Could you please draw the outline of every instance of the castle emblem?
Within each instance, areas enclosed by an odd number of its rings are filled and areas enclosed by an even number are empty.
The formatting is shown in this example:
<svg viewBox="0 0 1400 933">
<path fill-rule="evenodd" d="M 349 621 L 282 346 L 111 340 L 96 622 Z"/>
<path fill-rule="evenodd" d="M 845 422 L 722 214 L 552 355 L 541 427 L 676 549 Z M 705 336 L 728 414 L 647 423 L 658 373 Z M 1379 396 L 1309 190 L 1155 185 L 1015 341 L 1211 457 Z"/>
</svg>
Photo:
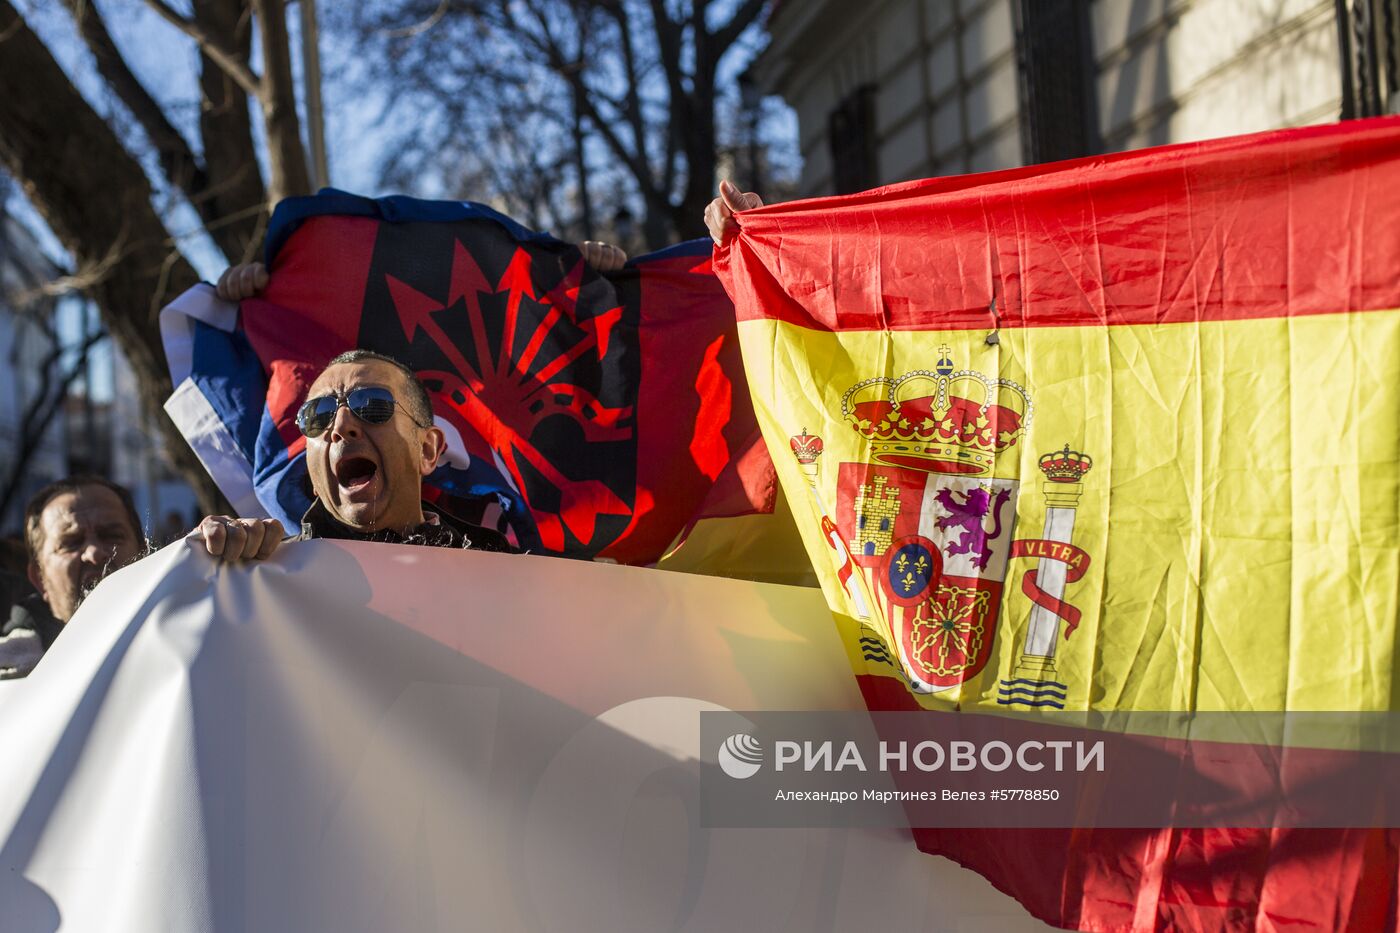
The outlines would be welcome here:
<svg viewBox="0 0 1400 933">
<path fill-rule="evenodd" d="M 854 505 L 856 516 L 856 535 L 853 543 L 857 552 L 866 555 L 885 552 L 892 542 L 895 521 L 899 513 L 899 487 L 889 487 L 887 476 L 876 476 L 873 482 L 862 485 Z"/>
</svg>

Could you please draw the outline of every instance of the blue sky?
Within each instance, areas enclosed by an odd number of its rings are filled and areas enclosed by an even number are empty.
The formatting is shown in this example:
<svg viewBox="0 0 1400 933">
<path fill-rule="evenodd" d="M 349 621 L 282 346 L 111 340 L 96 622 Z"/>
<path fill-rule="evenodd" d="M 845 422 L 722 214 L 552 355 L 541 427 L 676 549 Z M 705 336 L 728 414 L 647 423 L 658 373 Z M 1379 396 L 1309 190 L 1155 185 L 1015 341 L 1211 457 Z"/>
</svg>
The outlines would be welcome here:
<svg viewBox="0 0 1400 933">
<path fill-rule="evenodd" d="M 444 195 L 426 183 L 414 192 L 378 191 L 378 179 L 386 160 L 395 157 L 385 143 L 411 131 L 425 116 L 402 109 L 386 112 L 387 94 L 373 90 L 373 83 L 360 80 L 337 82 L 329 79 L 322 82 L 331 183 L 336 187 L 367 194 L 409 193 L 428 197 Z M 99 7 L 110 32 L 139 80 L 165 108 L 173 124 L 198 148 L 198 55 L 194 43 L 156 14 L 141 0 L 103 0 Z M 130 151 L 140 154 L 149 176 L 158 183 L 161 178 L 153 157 L 145 153 L 144 136 L 106 92 L 91 56 L 76 33 L 71 17 L 60 5 L 42 0 L 15 0 L 20 11 L 93 107 L 117 126 Z M 157 188 L 156 203 L 170 230 L 200 275 L 212 281 L 224 269 L 225 261 L 204 232 L 196 213 L 175 193 Z M 363 77 L 370 64 L 361 60 L 346 39 L 323 29 L 321 40 L 322 71 L 329 76 L 344 68 L 351 77 Z M 67 267 L 69 257 L 35 210 L 15 191 L 6 208 L 34 232 L 44 250 L 58 263 Z M 765 108 L 764 136 L 779 140 L 796 139 L 795 117 L 775 101 Z M 105 398 L 110 392 L 110 347 L 105 344 L 95 355 L 94 395 Z M 77 340 L 82 315 L 75 302 L 67 302 L 72 308 L 60 315 L 60 329 L 67 340 Z M 300 18 L 294 5 L 288 15 L 294 66 L 300 79 Z M 755 49 L 745 48 L 726 62 L 729 79 L 747 64 Z M 255 42 L 254 70 L 262 68 Z M 254 133 L 260 135 L 261 121 L 254 115 Z M 175 0 L 177 10 L 188 4 Z"/>
</svg>

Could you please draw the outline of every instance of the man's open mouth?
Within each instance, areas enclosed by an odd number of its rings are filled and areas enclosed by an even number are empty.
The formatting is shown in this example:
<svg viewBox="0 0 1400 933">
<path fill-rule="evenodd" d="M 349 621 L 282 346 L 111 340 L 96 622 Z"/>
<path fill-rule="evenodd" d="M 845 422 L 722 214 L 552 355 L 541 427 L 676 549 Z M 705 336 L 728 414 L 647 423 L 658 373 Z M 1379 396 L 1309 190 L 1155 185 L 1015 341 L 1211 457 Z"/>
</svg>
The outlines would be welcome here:
<svg viewBox="0 0 1400 933">
<path fill-rule="evenodd" d="M 372 460 L 362 457 L 351 457 L 341 460 L 336 469 L 336 478 L 340 486 L 349 492 L 356 492 L 367 488 L 374 479 L 377 473 L 377 466 Z"/>
</svg>

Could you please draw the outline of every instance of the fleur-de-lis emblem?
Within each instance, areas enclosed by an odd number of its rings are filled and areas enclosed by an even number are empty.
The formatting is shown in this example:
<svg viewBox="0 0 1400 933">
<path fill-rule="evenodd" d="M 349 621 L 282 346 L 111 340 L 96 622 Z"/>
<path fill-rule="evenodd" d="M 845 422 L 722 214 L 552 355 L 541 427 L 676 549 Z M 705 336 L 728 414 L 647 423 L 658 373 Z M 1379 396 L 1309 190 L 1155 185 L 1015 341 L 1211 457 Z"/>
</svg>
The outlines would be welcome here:
<svg viewBox="0 0 1400 933">
<path fill-rule="evenodd" d="M 922 594 L 937 583 L 941 570 L 940 556 L 933 542 L 921 537 L 912 537 L 897 543 L 893 552 L 889 554 L 880 574 L 881 583 L 887 595 L 901 605 L 912 607 L 919 601 Z"/>
</svg>

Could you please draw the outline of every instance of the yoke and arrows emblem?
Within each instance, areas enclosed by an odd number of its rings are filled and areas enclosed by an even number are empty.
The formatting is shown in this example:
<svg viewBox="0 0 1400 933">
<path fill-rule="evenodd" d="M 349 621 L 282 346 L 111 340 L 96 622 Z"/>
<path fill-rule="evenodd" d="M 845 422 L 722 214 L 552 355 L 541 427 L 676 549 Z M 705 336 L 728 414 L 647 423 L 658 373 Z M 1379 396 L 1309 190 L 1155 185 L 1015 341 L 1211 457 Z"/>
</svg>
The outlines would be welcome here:
<svg viewBox="0 0 1400 933">
<path fill-rule="evenodd" d="M 623 320 L 623 308 L 591 302 L 588 313 L 582 308 L 583 268 L 581 260 L 554 283 L 539 283 L 529 251 L 517 245 L 499 278 L 492 279 L 462 242 L 454 239 L 451 270 L 445 296 L 428 295 L 385 270 L 384 280 L 405 335 L 411 344 L 420 333 L 427 336 L 450 368 L 419 370 L 419 374 L 453 418 L 480 435 L 499 458 L 497 465 L 516 488 L 525 492 L 544 547 L 562 552 L 571 538 L 579 544 L 572 549 L 598 550 L 611 538 L 598 524 L 611 515 L 613 524 L 626 523 L 638 504 L 627 500 L 636 492 L 604 482 L 604 475 L 579 475 L 579 464 L 629 462 L 629 458 L 594 445 L 636 444 L 632 404 L 608 404 L 602 397 L 614 388 L 604 377 L 603 360 L 626 350 L 614 334 Z"/>
</svg>

